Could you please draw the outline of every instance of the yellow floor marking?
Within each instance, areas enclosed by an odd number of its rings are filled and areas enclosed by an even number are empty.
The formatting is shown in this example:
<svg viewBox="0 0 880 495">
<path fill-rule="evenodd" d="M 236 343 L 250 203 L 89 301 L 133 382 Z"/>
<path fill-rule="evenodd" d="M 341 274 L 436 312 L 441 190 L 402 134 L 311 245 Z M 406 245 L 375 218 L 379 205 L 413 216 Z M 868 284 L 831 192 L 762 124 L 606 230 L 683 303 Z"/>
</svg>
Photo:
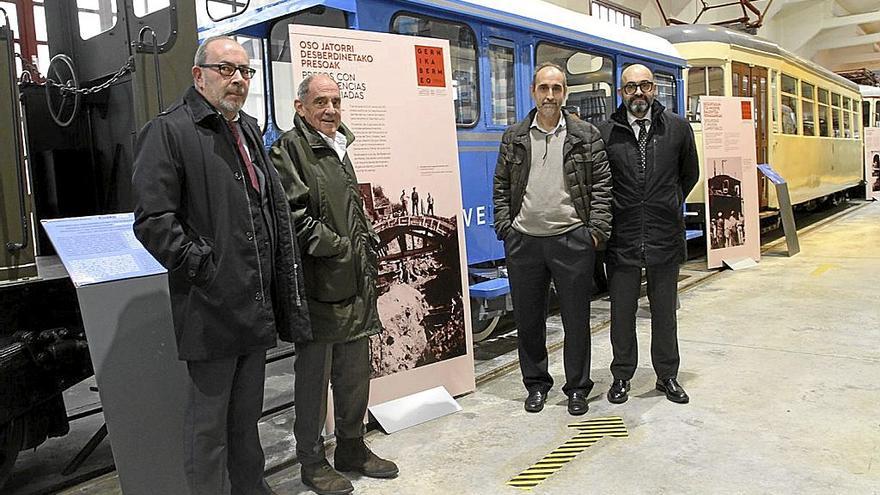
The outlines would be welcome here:
<svg viewBox="0 0 880 495">
<path fill-rule="evenodd" d="M 840 266 L 837 264 L 825 263 L 820 265 L 811 273 L 811 276 L 816 277 L 820 276 L 831 269 L 837 268 Z"/>
<path fill-rule="evenodd" d="M 529 491 L 552 475 L 582 452 L 602 438 L 607 436 L 620 438 L 629 436 L 626 427 L 621 417 L 604 417 L 581 421 L 567 425 L 571 428 L 578 430 L 577 434 L 533 465 L 506 482 L 507 485 Z"/>
</svg>

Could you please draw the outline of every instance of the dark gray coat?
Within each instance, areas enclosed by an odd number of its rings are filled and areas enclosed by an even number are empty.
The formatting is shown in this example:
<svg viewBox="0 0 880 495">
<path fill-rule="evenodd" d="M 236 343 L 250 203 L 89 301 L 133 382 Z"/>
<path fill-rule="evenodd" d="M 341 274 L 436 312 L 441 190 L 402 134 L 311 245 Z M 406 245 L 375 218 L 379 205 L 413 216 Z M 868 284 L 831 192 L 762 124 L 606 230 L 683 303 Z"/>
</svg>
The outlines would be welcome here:
<svg viewBox="0 0 880 495">
<path fill-rule="evenodd" d="M 699 179 L 699 167 L 693 132 L 688 122 L 680 116 L 666 110 L 656 99 L 652 106 L 652 119 L 646 153 L 646 166 L 642 179 L 638 171 L 639 155 L 636 137 L 628 122 L 626 108 L 622 104 L 610 118 L 600 126 L 612 172 L 614 229 L 608 245 L 606 263 L 639 266 L 679 263 L 686 260 L 686 244 L 683 211 L 684 200 Z"/>
<path fill-rule="evenodd" d="M 222 117 L 192 86 L 179 101 L 145 125 L 138 136 L 132 182 L 135 201 L 134 233 L 149 252 L 168 269 L 172 310 L 180 360 L 201 360 L 231 357 L 266 349 L 276 344 L 276 334 L 287 341 L 309 339 L 311 335 L 298 251 L 286 199 L 278 175 L 269 164 L 255 119 L 241 112 L 240 124 L 252 149 L 254 163 L 266 173 L 266 187 L 276 235 L 273 260 L 260 260 L 245 182 L 247 176 L 239 160 L 233 139 Z M 270 277 L 265 277 L 263 271 L 269 265 L 275 267 Z"/>
<path fill-rule="evenodd" d="M 602 248 L 611 234 L 611 182 L 610 171 L 604 147 L 598 129 L 591 124 L 583 121 L 563 110 L 563 115 L 566 120 L 566 136 L 563 146 L 563 169 L 569 193 L 578 216 L 598 241 L 598 248 Z M 498 240 L 503 240 L 507 235 L 515 218 L 519 214 L 529 177 L 531 156 L 530 127 L 537 110 L 533 109 L 525 119 L 510 127 L 503 134 L 494 176 L 493 192 L 494 214 L 494 226 Z"/>
<path fill-rule="evenodd" d="M 346 342 L 378 333 L 383 329 L 377 310 L 378 239 L 365 213 L 357 179 L 348 155 L 341 161 L 336 153 L 316 131 L 297 115 L 294 120 L 294 128 L 283 135 L 271 148 L 270 157 L 279 174 L 288 199 L 298 239 L 303 249 L 303 267 L 315 342 Z M 355 138 L 344 125 L 337 130 L 346 136 L 349 146 Z"/>
</svg>

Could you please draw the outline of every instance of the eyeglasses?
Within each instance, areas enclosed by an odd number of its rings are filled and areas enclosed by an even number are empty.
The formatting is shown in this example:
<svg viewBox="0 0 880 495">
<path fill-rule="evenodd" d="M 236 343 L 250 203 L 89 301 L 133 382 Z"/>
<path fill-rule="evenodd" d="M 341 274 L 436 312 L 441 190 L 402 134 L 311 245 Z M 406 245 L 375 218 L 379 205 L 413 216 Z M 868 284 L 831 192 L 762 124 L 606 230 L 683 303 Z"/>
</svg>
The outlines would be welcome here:
<svg viewBox="0 0 880 495">
<path fill-rule="evenodd" d="M 243 79 L 250 80 L 256 72 L 256 69 L 246 66 L 236 66 L 231 64 L 221 63 L 219 64 L 200 64 L 199 67 L 206 68 L 211 68 L 217 70 L 222 76 L 227 78 L 232 77 L 237 70 L 239 71 Z"/>
<path fill-rule="evenodd" d="M 654 87 L 654 81 L 642 81 L 638 83 L 628 83 L 623 86 L 623 92 L 627 95 L 632 95 L 636 93 L 636 88 L 640 89 L 643 93 L 647 93 L 652 91 Z"/>
</svg>

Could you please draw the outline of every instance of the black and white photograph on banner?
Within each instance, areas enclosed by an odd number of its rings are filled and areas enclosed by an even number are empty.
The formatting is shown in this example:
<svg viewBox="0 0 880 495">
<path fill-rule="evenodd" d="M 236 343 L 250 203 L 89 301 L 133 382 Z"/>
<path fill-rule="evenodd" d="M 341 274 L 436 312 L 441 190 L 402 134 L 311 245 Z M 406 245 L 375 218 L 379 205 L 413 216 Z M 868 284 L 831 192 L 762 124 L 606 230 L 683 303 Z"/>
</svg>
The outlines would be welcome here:
<svg viewBox="0 0 880 495">
<path fill-rule="evenodd" d="M 378 309 L 385 331 L 371 339 L 372 379 L 465 355 L 468 350 L 461 292 L 458 283 L 461 277 L 458 231 L 455 216 L 445 217 L 433 215 L 434 197 L 427 188 L 411 185 L 389 198 L 382 186 L 377 184 L 359 184 L 366 211 L 380 240 L 378 286 Z"/>
<path fill-rule="evenodd" d="M 710 222 L 711 249 L 718 249 L 743 245 L 746 241 L 745 223 L 743 213 L 744 202 L 742 188 L 742 166 L 740 157 L 730 157 L 726 158 L 711 159 L 709 169 L 711 174 L 708 179 Z"/>
<path fill-rule="evenodd" d="M 880 191 L 880 151 L 872 151 L 871 172 L 871 176 L 870 181 L 872 185 L 872 191 L 876 192 Z"/>
</svg>

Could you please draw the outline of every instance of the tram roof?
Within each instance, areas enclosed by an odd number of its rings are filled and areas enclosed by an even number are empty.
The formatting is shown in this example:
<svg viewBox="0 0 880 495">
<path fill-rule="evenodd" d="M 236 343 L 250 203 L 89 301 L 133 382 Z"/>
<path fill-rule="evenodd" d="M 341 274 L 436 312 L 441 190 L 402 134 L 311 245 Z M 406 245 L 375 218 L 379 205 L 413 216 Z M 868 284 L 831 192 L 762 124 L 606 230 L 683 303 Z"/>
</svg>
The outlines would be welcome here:
<svg viewBox="0 0 880 495">
<path fill-rule="evenodd" d="M 880 87 L 875 86 L 859 85 L 859 89 L 862 96 L 873 97 L 880 97 Z"/>
<path fill-rule="evenodd" d="M 717 42 L 746 48 L 776 55 L 789 60 L 854 91 L 858 91 L 858 85 L 851 81 L 809 60 L 799 56 L 783 48 L 774 42 L 754 35 L 718 26 L 710 25 L 695 24 L 695 25 L 670 26 L 651 29 L 650 32 L 664 38 L 674 44 L 690 42 Z"/>
<path fill-rule="evenodd" d="M 686 62 L 670 42 L 647 32 L 623 27 L 540 0 L 399 0 L 402 5 L 411 4 L 413 11 L 418 12 L 417 5 L 443 11 L 459 13 L 534 32 L 558 36 L 564 39 L 577 40 L 632 55 L 685 67 Z M 251 0 L 248 10 L 241 14 L 213 22 L 201 6 L 198 15 L 200 40 L 213 35 L 240 31 L 254 25 L 273 20 L 293 12 L 321 5 L 352 12 L 357 10 L 357 0 Z"/>
</svg>

